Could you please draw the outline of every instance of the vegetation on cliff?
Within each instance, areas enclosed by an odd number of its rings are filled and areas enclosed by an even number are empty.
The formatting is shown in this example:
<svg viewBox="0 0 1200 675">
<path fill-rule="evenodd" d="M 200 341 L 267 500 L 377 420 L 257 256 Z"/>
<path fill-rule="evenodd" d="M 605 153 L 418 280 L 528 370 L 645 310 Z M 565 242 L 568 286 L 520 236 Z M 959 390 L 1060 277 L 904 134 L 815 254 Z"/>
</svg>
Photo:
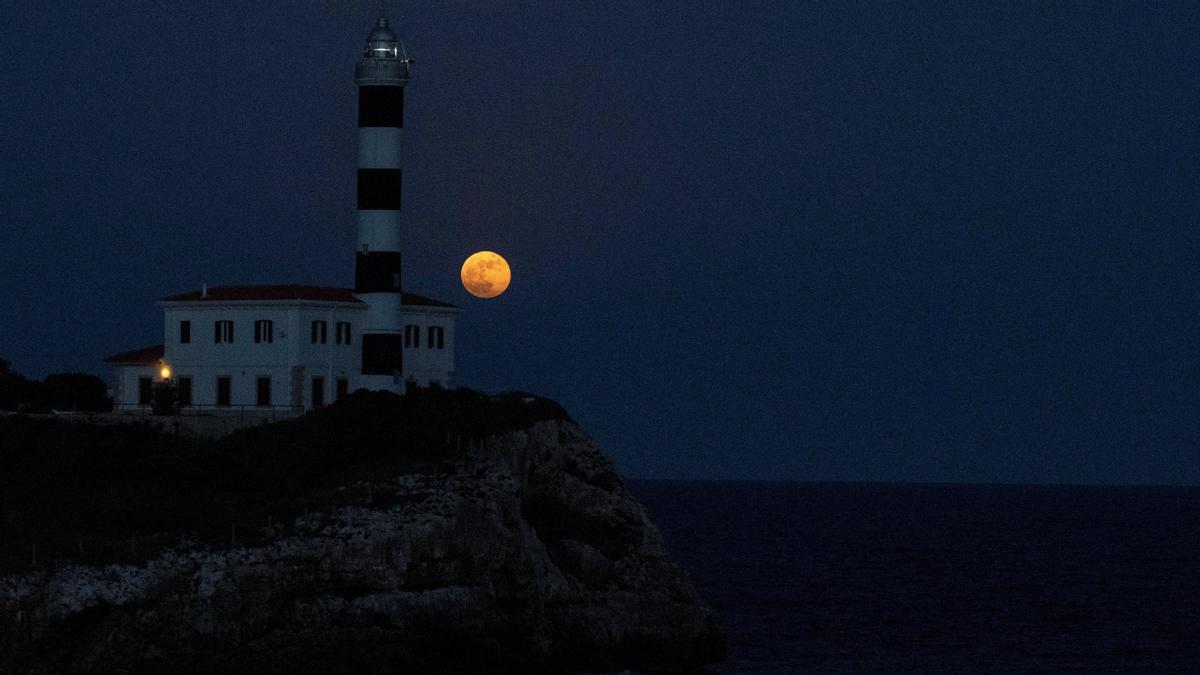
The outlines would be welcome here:
<svg viewBox="0 0 1200 675">
<path fill-rule="evenodd" d="M 283 522 L 309 510 L 319 510 L 365 498 L 346 486 L 378 475 L 445 472 L 470 446 L 484 443 L 486 438 L 544 420 L 568 419 L 564 409 L 552 401 L 517 393 L 489 396 L 468 389 L 442 390 L 419 390 L 404 397 L 362 390 L 335 404 L 289 421 L 245 429 L 218 440 L 204 441 L 163 433 L 141 425 L 95 425 L 19 415 L 0 417 L 0 573 L 49 566 L 57 561 L 100 562 L 140 562 L 187 533 L 209 543 L 252 541 L 263 524 Z"/>
<path fill-rule="evenodd" d="M 254 428 L 208 443 L 133 426 L 105 426 L 17 416 L 0 419 L 0 509 L 5 560 L 0 572 L 0 672 L 287 672 L 291 673 L 689 671 L 724 658 L 724 647 L 715 616 L 667 554 L 661 536 L 593 441 L 554 402 L 521 394 L 487 396 L 474 392 L 429 390 L 404 395 L 359 392 L 338 404 L 291 421 Z"/>
<path fill-rule="evenodd" d="M 49 375 L 43 380 L 30 379 L 12 369 L 10 362 L 0 357 L 0 411 L 15 411 L 48 412 L 52 410 L 90 412 L 105 412 L 112 409 L 112 402 L 107 393 L 107 388 L 103 381 L 94 375 L 82 373 L 58 373 Z"/>
</svg>

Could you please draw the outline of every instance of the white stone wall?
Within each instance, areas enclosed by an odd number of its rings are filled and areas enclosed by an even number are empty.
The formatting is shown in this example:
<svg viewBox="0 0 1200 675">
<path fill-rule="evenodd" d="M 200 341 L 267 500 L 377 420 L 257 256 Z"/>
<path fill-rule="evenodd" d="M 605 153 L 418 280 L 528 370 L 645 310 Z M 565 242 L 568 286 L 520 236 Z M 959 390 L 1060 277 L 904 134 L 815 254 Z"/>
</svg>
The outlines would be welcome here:
<svg viewBox="0 0 1200 675">
<path fill-rule="evenodd" d="M 347 303 L 304 301 L 232 301 L 160 302 L 164 310 L 164 363 L 171 367 L 173 378 L 191 377 L 194 411 L 216 411 L 218 377 L 231 377 L 231 406 L 234 411 L 257 404 L 257 378 L 270 377 L 272 406 L 312 407 L 312 379 L 318 377 L 324 379 L 324 403 L 335 401 L 338 379 L 346 379 L 348 392 L 373 384 L 361 375 L 361 338 L 367 315 L 366 306 Z M 448 388 L 455 384 L 455 320 L 459 309 L 408 305 L 402 308 L 403 323 L 420 328 L 420 346 L 404 348 L 404 379 L 422 387 L 435 383 Z M 119 409 L 137 408 L 140 376 L 160 381 L 160 365 L 148 366 L 119 366 L 114 368 L 114 397 Z M 234 324 L 233 343 L 214 342 L 214 321 L 231 320 Z M 254 343 L 255 320 L 273 320 L 273 343 Z M 310 325 L 315 319 L 327 322 L 327 342 L 313 344 Z M 441 350 L 428 343 L 429 326 L 442 326 L 445 338 Z M 337 344 L 337 323 L 343 321 L 351 323 L 351 344 Z M 186 344 L 180 343 L 180 321 L 191 321 L 191 341 Z"/>
<path fill-rule="evenodd" d="M 139 380 L 143 377 L 149 377 L 155 382 L 161 381 L 159 366 L 155 365 L 140 366 L 136 365 L 113 366 L 114 379 L 113 394 L 114 408 L 118 410 L 139 405 Z"/>
<path fill-rule="evenodd" d="M 271 403 L 275 406 L 312 406 L 312 378 L 325 378 L 325 403 L 334 401 L 337 378 L 347 378 L 349 392 L 358 388 L 361 354 L 361 328 L 366 306 L 346 303 L 303 301 L 261 301 L 227 302 L 201 301 L 164 303 L 165 362 L 173 368 L 175 378 L 192 377 L 193 404 L 199 407 L 214 406 L 217 400 L 217 380 L 221 377 L 231 377 L 232 406 L 254 406 L 257 400 L 257 379 L 264 376 L 271 379 Z M 217 343 L 214 339 L 214 321 L 231 320 L 234 324 L 233 343 Z M 273 342 L 255 342 L 255 321 L 273 320 Z M 326 342 L 313 344 L 311 337 L 311 324 L 315 319 L 326 322 Z M 337 344 L 337 322 L 350 322 L 351 338 L 349 344 Z M 180 322 L 191 320 L 191 341 L 187 344 L 180 343 Z"/>
<path fill-rule="evenodd" d="M 455 318 L 459 311 L 455 308 L 446 308 L 405 305 L 402 312 L 404 325 L 417 325 L 420 330 L 420 347 L 406 347 L 404 353 L 404 376 L 407 381 L 414 382 L 419 386 L 427 386 L 435 382 L 446 388 L 454 386 L 455 370 L 454 356 L 455 352 Z M 428 326 L 441 326 L 444 330 L 443 349 L 431 348 L 428 342 Z"/>
</svg>

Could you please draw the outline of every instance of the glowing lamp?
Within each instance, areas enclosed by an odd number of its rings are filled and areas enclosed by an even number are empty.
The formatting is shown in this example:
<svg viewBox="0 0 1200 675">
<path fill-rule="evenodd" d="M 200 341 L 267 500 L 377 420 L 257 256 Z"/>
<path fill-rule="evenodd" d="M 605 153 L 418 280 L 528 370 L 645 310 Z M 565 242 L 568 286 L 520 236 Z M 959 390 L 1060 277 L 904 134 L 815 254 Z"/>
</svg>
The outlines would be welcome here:
<svg viewBox="0 0 1200 675">
<path fill-rule="evenodd" d="M 160 372 L 162 379 L 167 380 L 171 378 L 172 372 L 170 366 L 164 364 L 161 368 Z"/>
</svg>

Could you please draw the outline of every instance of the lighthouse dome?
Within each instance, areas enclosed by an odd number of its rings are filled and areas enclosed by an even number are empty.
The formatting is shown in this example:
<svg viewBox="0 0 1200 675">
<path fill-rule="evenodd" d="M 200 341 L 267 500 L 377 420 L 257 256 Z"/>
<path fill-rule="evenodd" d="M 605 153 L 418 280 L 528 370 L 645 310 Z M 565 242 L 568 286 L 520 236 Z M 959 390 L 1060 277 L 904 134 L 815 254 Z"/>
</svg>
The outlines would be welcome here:
<svg viewBox="0 0 1200 675">
<path fill-rule="evenodd" d="M 397 36 L 388 26 L 388 21 L 386 17 L 381 17 L 367 38 L 368 42 L 385 41 L 397 42 Z"/>
<path fill-rule="evenodd" d="M 381 17 L 368 36 L 365 56 L 375 58 L 396 58 L 398 54 L 397 46 L 399 41 L 394 31 L 389 28 L 387 17 Z"/>
</svg>

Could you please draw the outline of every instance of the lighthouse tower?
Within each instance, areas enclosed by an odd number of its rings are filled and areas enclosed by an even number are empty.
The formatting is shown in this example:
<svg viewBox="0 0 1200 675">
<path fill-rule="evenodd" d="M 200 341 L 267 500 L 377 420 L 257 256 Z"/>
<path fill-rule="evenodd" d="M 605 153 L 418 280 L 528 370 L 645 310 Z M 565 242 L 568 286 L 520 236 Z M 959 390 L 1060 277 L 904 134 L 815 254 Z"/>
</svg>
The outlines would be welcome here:
<svg viewBox="0 0 1200 675">
<path fill-rule="evenodd" d="M 357 174 L 358 237 L 354 295 L 369 305 L 361 333 L 362 365 L 360 385 L 364 388 L 402 392 L 404 385 L 402 372 L 404 327 L 402 315 L 400 233 L 401 187 L 401 139 L 405 85 L 408 81 L 410 61 L 403 52 L 397 36 L 389 27 L 387 18 L 383 16 L 369 34 L 362 59 L 357 63 L 355 81 L 358 87 L 359 156 Z"/>
</svg>

